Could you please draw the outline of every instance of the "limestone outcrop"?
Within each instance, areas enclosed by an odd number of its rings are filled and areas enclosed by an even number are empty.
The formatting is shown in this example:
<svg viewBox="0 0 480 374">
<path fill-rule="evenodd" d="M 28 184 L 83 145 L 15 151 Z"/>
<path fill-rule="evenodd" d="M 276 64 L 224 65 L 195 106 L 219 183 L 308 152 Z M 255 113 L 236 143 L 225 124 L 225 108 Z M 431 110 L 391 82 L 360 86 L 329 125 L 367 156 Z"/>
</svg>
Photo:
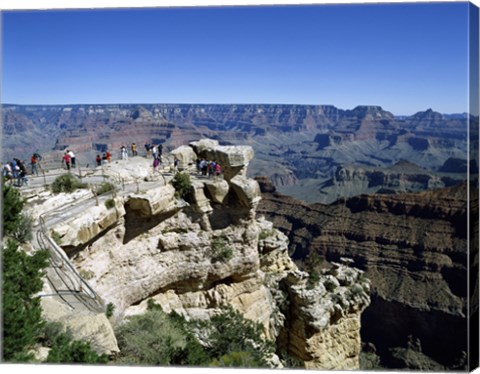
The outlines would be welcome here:
<svg viewBox="0 0 480 374">
<path fill-rule="evenodd" d="M 360 271 L 335 263 L 331 269 L 323 270 L 316 281 L 308 280 L 308 274 L 299 270 L 288 255 L 288 238 L 262 217 L 257 217 L 256 211 L 260 198 L 260 189 L 257 181 L 246 177 L 247 166 L 254 155 L 249 147 L 220 146 L 211 140 L 203 140 L 189 146 L 197 158 L 210 157 L 220 162 L 228 177 L 209 178 L 201 175 L 191 174 L 192 191 L 183 199 L 178 197 L 172 184 L 148 185 L 148 189 L 134 192 L 119 192 L 115 198 L 115 207 L 110 209 L 102 205 L 73 210 L 69 219 L 51 223 L 49 230 L 61 235 L 61 243 L 79 273 L 88 275 L 88 282 L 105 304 L 110 303 L 115 306 L 113 319 L 120 324 L 125 317 L 145 312 L 149 300 L 154 300 L 167 312 L 174 310 L 188 318 L 205 319 L 219 312 L 223 306 L 230 305 L 250 319 L 263 324 L 265 338 L 275 341 L 286 352 L 304 361 L 307 368 L 358 369 L 360 345 L 360 315 L 369 302 L 369 284 Z M 136 170 L 138 175 L 153 173 L 146 159 L 144 167 L 147 171 Z"/>
</svg>

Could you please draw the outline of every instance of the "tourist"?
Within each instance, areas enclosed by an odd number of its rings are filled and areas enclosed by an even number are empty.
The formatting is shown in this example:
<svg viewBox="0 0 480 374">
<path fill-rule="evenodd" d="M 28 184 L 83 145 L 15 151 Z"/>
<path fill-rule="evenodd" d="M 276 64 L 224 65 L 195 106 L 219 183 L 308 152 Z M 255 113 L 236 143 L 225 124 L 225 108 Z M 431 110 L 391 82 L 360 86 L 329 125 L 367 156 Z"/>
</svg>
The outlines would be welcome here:
<svg viewBox="0 0 480 374">
<path fill-rule="evenodd" d="M 72 150 L 67 150 L 67 154 L 68 153 L 70 157 L 71 163 L 72 168 L 75 168 L 76 166 L 76 159 L 75 155 Z"/>
<path fill-rule="evenodd" d="M 128 160 L 128 154 L 127 150 L 125 146 L 122 146 L 121 149 L 121 159 L 124 160 Z"/>
<path fill-rule="evenodd" d="M 174 163 L 174 174 L 176 174 L 179 170 L 179 159 L 176 157 L 175 156 Z"/>
<path fill-rule="evenodd" d="M 13 175 L 12 171 L 11 164 L 7 162 L 4 166 L 2 172 L 3 176 L 6 178 L 10 185 L 13 183 Z"/>
<path fill-rule="evenodd" d="M 221 174 L 221 167 L 219 163 L 216 163 L 215 170 L 216 175 L 218 178 Z"/>
<path fill-rule="evenodd" d="M 106 159 L 108 162 L 109 164 L 111 161 L 112 156 L 111 154 L 107 149 L 106 154 Z"/>
<path fill-rule="evenodd" d="M 138 152 L 137 154 L 137 147 L 136 143 L 132 143 L 131 147 L 132 155 L 133 156 L 137 156 Z"/>
<path fill-rule="evenodd" d="M 66 151 L 62 159 L 62 164 L 64 164 L 66 165 L 66 169 L 69 170 L 70 170 L 70 166 L 71 160 L 70 156 Z"/>
<path fill-rule="evenodd" d="M 27 169 L 22 161 L 20 161 L 19 164 L 20 169 L 19 174 L 18 183 L 19 187 L 22 187 L 24 185 L 28 185 Z"/>
<path fill-rule="evenodd" d="M 38 165 L 38 161 L 34 153 L 31 158 L 31 167 L 32 175 L 39 175 L 37 165 Z"/>
<path fill-rule="evenodd" d="M 101 166 L 102 160 L 102 159 L 98 153 L 96 157 L 96 162 L 97 166 Z M 106 161 L 106 156 L 104 153 L 105 159 Z"/>
<path fill-rule="evenodd" d="M 158 172 L 158 168 L 160 164 L 160 160 L 157 158 L 155 158 L 153 162 L 153 164 L 154 172 L 156 173 Z"/>
</svg>

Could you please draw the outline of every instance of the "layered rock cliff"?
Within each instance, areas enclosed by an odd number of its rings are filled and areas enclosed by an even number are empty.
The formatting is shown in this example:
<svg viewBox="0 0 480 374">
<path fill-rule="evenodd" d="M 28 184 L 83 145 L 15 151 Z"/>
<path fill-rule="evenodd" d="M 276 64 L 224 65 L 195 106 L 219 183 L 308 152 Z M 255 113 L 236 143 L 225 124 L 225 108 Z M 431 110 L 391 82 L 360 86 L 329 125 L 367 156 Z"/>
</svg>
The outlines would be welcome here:
<svg viewBox="0 0 480 374">
<path fill-rule="evenodd" d="M 342 257 L 352 258 L 356 267 L 361 268 L 372 282 L 372 302 L 362 315 L 362 340 L 373 344 L 381 357 L 383 365 L 393 368 L 413 368 L 425 370 L 443 370 L 447 368 L 465 368 L 464 356 L 467 351 L 468 329 L 468 299 L 467 288 L 469 264 L 473 266 L 477 253 L 469 253 L 467 234 L 467 218 L 469 206 L 467 202 L 467 185 L 463 184 L 454 187 L 409 194 L 359 196 L 341 200 L 331 205 L 314 204 L 310 205 L 274 192 L 267 178 L 260 179 L 264 194 L 258 210 L 290 238 L 290 251 L 296 259 L 305 259 L 310 252 L 317 252 L 328 262 L 338 261 Z M 404 356 L 399 357 L 399 351 L 412 348 L 412 340 L 417 342 L 415 351 L 428 357 L 417 362 L 418 366 L 412 366 Z M 470 209 L 478 212 L 478 197 L 471 202 Z"/>
<path fill-rule="evenodd" d="M 344 168 L 389 168 L 403 159 L 427 169 L 412 177 L 414 185 L 424 184 L 425 175 L 436 180 L 447 176 L 436 173 L 440 169 L 451 174 L 449 178 L 466 180 L 466 172 L 461 175 L 455 166 L 466 162 L 468 116 L 446 116 L 431 110 L 400 118 L 378 106 L 359 106 L 349 111 L 326 105 L 235 105 L 155 104 L 133 105 L 9 106 L 3 106 L 5 141 L 3 145 L 5 161 L 14 157 L 23 158 L 38 150 L 45 153 L 60 153 L 45 159 L 59 163 L 61 151 L 70 148 L 75 152 L 81 165 L 94 164 L 95 155 L 109 149 L 117 158 L 121 146 L 137 142 L 139 154 L 145 154 L 144 143 L 161 144 L 168 151 L 203 137 L 221 140 L 222 144 L 250 144 L 257 153 L 249 168 L 250 176 L 267 175 L 286 194 L 316 202 L 330 203 L 339 197 L 334 189 L 325 188 L 337 170 Z M 402 173 L 388 183 L 391 190 L 406 192 L 401 179 L 407 178 Z M 376 193 L 366 182 L 355 187 L 358 193 Z M 443 168 L 443 164 L 450 159 L 457 159 L 454 167 Z"/>
<path fill-rule="evenodd" d="M 253 156 L 253 148 L 246 146 L 220 146 L 217 141 L 203 140 L 173 151 L 181 161 L 186 174 L 197 158 L 214 159 L 221 163 L 225 177 L 209 178 L 190 171 L 192 189 L 181 199 L 171 183 L 172 174 L 155 175 L 150 169 L 149 160 L 140 157 L 105 165 L 105 173 L 110 169 L 118 175 L 134 173 L 125 171 L 132 167 L 144 182 L 131 191 L 118 191 L 111 209 L 99 204 L 71 210 L 71 215 L 65 212 L 62 219 L 50 224 L 48 230 L 55 235 L 74 266 L 85 278 L 105 304 L 112 303 L 115 307 L 114 323 L 121 323 L 124 318 L 145 311 L 149 300 L 153 300 L 168 312 L 173 310 L 190 318 L 205 319 L 219 312 L 223 306 L 230 305 L 250 319 L 263 324 L 265 337 L 276 342 L 278 349 L 300 359 L 307 368 L 342 369 L 358 369 L 360 348 L 360 315 L 370 301 L 369 282 L 360 271 L 338 261 L 320 272 L 319 281 L 311 282 L 308 274 L 299 270 L 288 255 L 288 239 L 269 222 L 257 216 L 257 208 L 261 198 L 258 182 L 247 177 L 247 167 Z M 37 215 L 52 205 L 48 196 L 31 196 L 32 214 Z"/>
</svg>

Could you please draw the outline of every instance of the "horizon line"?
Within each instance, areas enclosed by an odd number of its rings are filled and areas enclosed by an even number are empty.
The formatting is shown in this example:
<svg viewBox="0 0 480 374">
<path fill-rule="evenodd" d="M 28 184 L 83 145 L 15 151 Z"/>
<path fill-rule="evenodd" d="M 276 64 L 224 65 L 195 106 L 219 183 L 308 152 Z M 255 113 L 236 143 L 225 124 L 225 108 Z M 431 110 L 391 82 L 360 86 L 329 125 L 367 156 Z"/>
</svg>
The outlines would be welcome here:
<svg viewBox="0 0 480 374">
<path fill-rule="evenodd" d="M 122 103 L 118 102 L 116 103 L 75 103 L 63 104 L 27 104 L 5 103 L 0 104 L 0 107 L 5 106 L 21 106 L 25 107 L 29 106 L 40 107 L 50 107 L 61 106 L 65 107 L 72 106 L 104 106 L 127 105 L 197 105 L 206 106 L 210 105 L 227 106 L 240 105 L 244 106 L 248 105 L 263 106 L 302 106 L 325 107 L 333 107 L 340 110 L 347 111 L 355 110 L 356 108 L 367 107 L 377 107 L 384 111 L 392 113 L 395 116 L 411 116 L 421 112 L 425 112 L 430 110 L 444 115 L 456 115 L 454 114 L 468 115 L 468 112 L 461 112 L 443 113 L 429 108 L 422 110 L 418 110 L 412 114 L 395 114 L 391 111 L 384 109 L 381 105 L 367 104 L 360 104 L 351 109 L 344 109 L 332 104 L 322 104 L 278 103 L 234 103 L 236 102 L 228 103 L 206 103 L 184 102 L 129 102 L 131 103 L 124 102 Z"/>
</svg>

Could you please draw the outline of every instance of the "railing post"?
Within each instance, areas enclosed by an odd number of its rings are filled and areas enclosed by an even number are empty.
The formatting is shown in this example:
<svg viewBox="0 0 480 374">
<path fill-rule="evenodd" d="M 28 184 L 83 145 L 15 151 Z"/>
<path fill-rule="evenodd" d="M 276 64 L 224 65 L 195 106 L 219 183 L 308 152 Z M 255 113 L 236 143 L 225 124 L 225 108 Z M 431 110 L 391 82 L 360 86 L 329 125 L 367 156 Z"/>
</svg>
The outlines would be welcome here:
<svg viewBox="0 0 480 374">
<path fill-rule="evenodd" d="M 93 193 L 95 198 L 96 204 L 96 206 L 99 206 L 99 202 L 97 193 L 96 189 L 96 185 L 92 190 Z"/>
<path fill-rule="evenodd" d="M 47 185 L 46 179 L 45 172 L 42 168 L 42 172 L 44 181 L 44 186 L 48 186 Z"/>
</svg>

